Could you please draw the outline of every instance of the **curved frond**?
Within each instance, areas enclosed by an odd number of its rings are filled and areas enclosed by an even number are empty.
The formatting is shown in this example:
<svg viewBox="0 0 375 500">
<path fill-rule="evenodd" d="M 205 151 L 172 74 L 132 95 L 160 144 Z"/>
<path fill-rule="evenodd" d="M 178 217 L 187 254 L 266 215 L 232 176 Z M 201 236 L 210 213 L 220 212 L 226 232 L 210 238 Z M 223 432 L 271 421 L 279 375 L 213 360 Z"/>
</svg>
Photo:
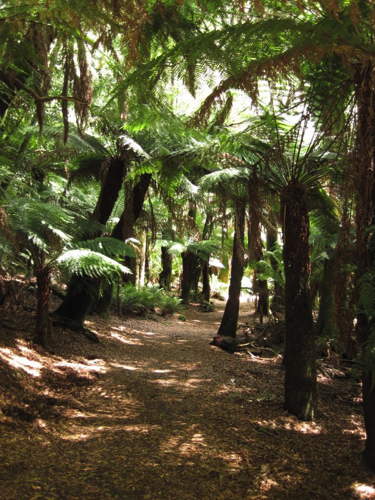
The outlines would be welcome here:
<svg viewBox="0 0 375 500">
<path fill-rule="evenodd" d="M 118 262 L 100 253 L 85 249 L 75 249 L 64 252 L 57 260 L 57 263 L 70 274 L 82 276 L 89 276 L 93 278 L 104 277 L 109 280 L 113 280 L 117 276 L 132 273 L 129 269 Z"/>
<path fill-rule="evenodd" d="M 83 249 L 87 249 L 95 252 L 100 253 L 108 257 L 130 257 L 135 258 L 136 254 L 134 250 L 130 245 L 123 242 L 117 239 L 108 237 L 98 237 L 98 238 L 87 240 L 76 244 L 77 247 Z"/>
</svg>

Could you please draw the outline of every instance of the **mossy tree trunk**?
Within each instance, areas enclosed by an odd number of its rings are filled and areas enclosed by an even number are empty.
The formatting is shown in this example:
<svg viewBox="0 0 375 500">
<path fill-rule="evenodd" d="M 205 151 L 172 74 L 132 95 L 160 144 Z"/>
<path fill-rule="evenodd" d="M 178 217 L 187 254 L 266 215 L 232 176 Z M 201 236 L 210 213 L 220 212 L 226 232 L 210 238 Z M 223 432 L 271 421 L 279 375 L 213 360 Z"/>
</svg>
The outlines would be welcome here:
<svg viewBox="0 0 375 500">
<path fill-rule="evenodd" d="M 218 332 L 218 335 L 236 337 L 237 326 L 239 313 L 241 286 L 244 269 L 244 245 L 245 215 L 245 204 L 238 200 L 235 200 L 235 233 L 234 238 L 233 251 L 228 298 L 224 312 Z"/>
<path fill-rule="evenodd" d="M 316 360 L 311 302 L 309 287 L 310 269 L 309 242 L 309 221 L 304 188 L 297 180 L 291 180 L 281 193 L 281 211 L 283 222 L 283 235 L 284 243 L 283 252 L 285 271 L 285 324 L 286 330 L 284 363 L 285 367 L 285 409 L 301 420 L 313 420 L 316 414 L 317 406 Z"/>
</svg>

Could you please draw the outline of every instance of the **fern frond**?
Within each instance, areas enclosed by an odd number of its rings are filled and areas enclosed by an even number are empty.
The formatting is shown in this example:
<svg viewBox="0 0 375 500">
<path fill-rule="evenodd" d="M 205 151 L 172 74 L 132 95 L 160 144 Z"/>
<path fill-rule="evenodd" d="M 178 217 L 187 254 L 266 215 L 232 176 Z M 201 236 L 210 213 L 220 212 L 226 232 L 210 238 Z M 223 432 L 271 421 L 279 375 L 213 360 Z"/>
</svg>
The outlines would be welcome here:
<svg viewBox="0 0 375 500">
<path fill-rule="evenodd" d="M 123 274 L 128 274 L 132 272 L 129 269 L 118 262 L 100 253 L 85 249 L 75 249 L 64 252 L 58 257 L 57 262 L 60 266 L 70 274 L 82 276 L 89 276 L 93 278 L 104 277 L 110 281 Z"/>
<path fill-rule="evenodd" d="M 136 254 L 134 250 L 130 245 L 123 242 L 117 239 L 108 237 L 98 237 L 98 238 L 87 240 L 76 244 L 77 247 L 83 249 L 87 249 L 95 252 L 100 253 L 108 257 L 129 257 L 136 258 Z"/>
<path fill-rule="evenodd" d="M 248 168 L 244 167 L 239 167 L 237 168 L 227 168 L 222 170 L 218 170 L 204 176 L 200 179 L 199 184 L 200 188 L 206 191 L 215 191 L 215 189 L 225 187 L 229 188 L 236 181 L 248 181 L 250 178 L 251 172 Z"/>
<path fill-rule="evenodd" d="M 218 252 L 220 249 L 220 245 L 218 241 L 212 240 L 205 240 L 201 241 L 192 243 L 187 246 L 188 251 L 190 251 L 204 260 L 208 260 L 211 253 Z"/>
</svg>

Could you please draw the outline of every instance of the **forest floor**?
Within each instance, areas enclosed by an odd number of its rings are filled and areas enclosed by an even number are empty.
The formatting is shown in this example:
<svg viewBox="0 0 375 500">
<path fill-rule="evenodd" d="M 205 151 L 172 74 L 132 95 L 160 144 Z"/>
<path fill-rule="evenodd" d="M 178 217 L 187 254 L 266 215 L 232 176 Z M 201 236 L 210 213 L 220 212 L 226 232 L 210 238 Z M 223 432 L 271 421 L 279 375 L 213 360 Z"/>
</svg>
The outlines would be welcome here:
<svg viewBox="0 0 375 500">
<path fill-rule="evenodd" d="M 225 303 L 217 303 L 215 312 L 201 314 L 194 304 L 186 312 L 186 322 L 176 318 L 122 318 L 114 316 L 107 321 L 92 316 L 87 326 L 98 334 L 101 343 L 96 344 L 69 330 L 55 328 L 55 339 L 47 352 L 31 342 L 35 313 L 27 311 L 4 315 L 0 332 L 0 494 L 2 500 L 43 499 L 203 500 L 280 499 L 360 499 L 375 498 L 375 477 L 369 473 L 363 462 L 364 432 L 359 384 L 347 376 L 347 370 L 326 360 L 319 363 L 319 416 L 315 423 L 302 422 L 283 411 L 283 370 L 280 353 L 247 349 L 231 355 L 209 344 L 217 330 Z M 255 321 L 249 305 L 244 303 L 241 309 L 240 323 Z"/>
</svg>

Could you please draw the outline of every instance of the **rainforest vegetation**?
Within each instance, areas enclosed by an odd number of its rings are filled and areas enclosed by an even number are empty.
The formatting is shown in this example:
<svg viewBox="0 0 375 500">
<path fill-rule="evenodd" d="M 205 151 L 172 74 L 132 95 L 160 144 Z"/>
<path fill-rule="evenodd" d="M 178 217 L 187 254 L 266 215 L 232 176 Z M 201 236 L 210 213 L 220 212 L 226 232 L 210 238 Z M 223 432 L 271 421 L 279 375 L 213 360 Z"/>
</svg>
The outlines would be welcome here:
<svg viewBox="0 0 375 500">
<path fill-rule="evenodd" d="M 108 321 L 115 316 L 127 325 L 127 316 L 155 314 L 163 318 L 173 313 L 181 330 L 191 303 L 210 315 L 215 309 L 213 298 L 226 300 L 212 343 L 234 353 L 241 346 L 238 334 L 241 297 L 254 297 L 258 325 L 283 325 L 283 409 L 301 421 L 314 422 L 320 414 L 317 380 L 317 345 L 355 371 L 361 384 L 365 435 L 363 454 L 368 468 L 375 472 L 375 235 L 374 231 L 375 189 L 375 3 L 367 0 L 207 0 L 95 0 L 2 0 L 0 7 L 0 301 L 3 318 L 0 327 L 6 332 L 8 318 L 21 308 L 20 290 L 36 297 L 33 322 L 28 325 L 31 345 L 47 351 L 53 348 L 60 327 L 72 330 L 90 346 L 101 341 L 88 322 L 94 313 Z M 1 357 L 0 381 L 10 369 Z"/>
</svg>

